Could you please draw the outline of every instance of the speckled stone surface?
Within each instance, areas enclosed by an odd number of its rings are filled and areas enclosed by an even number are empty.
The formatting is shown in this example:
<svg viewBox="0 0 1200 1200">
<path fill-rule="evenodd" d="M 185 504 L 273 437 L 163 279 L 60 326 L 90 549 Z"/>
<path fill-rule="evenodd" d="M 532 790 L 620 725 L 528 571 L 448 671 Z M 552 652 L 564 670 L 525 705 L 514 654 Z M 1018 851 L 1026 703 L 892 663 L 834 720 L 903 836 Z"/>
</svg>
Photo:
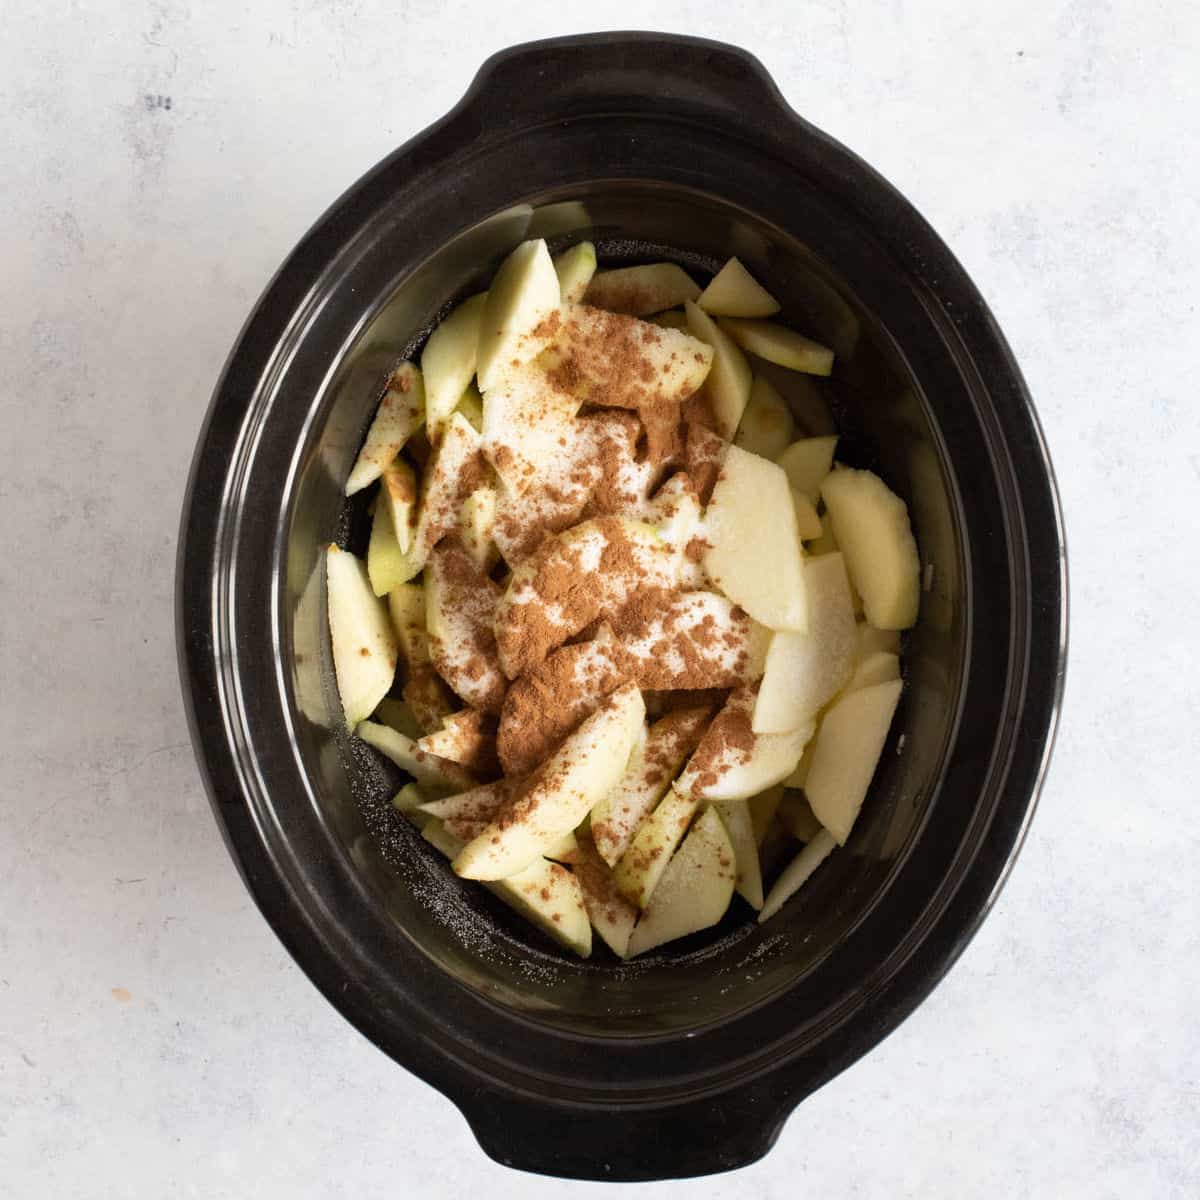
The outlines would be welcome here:
<svg viewBox="0 0 1200 1200">
<path fill-rule="evenodd" d="M 188 745 L 176 676 L 171 603 L 176 525 L 189 457 L 215 375 L 256 294 L 308 224 L 361 171 L 452 104 L 486 54 L 513 41 L 588 28 L 665 28 L 738 41 L 760 55 L 794 106 L 882 169 L 945 235 L 996 310 L 1037 397 L 1062 484 L 1073 565 L 1073 653 L 1060 746 L 1025 853 L 985 928 L 937 992 L 888 1042 L 800 1107 L 767 1160 L 737 1175 L 657 1189 L 685 1197 L 1137 1197 L 1190 1200 L 1200 1194 L 1200 655 L 1193 601 L 1200 588 L 1200 335 L 1200 170 L 1196 153 L 1200 12 L 1194 4 L 1042 0 L 1004 5 L 892 2 L 609 3 L 574 17 L 565 4 L 526 0 L 511 11 L 449 0 L 267 0 L 252 6 L 189 5 L 176 0 L 63 6 L 8 0 L 0 43 L 0 519 L 0 1192 L 6 1197 L 522 1197 L 598 1194 L 599 1188 L 520 1177 L 485 1160 L 453 1106 L 366 1044 L 305 981 L 252 905 L 217 835 Z"/>
</svg>

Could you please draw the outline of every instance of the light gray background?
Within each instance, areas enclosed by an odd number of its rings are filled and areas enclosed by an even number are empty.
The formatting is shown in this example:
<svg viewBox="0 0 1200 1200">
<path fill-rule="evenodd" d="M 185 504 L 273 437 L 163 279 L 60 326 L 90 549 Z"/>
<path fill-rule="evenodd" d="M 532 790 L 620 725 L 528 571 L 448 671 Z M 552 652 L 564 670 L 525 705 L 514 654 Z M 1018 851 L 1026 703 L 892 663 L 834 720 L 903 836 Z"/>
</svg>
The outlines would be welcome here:
<svg viewBox="0 0 1200 1200">
<path fill-rule="evenodd" d="M 664 28 L 738 41 L 759 55 L 796 108 L 881 168 L 945 235 L 996 311 L 1035 393 L 1062 483 L 1073 568 L 1072 660 L 1061 743 L 1027 848 L 991 919 L 938 992 L 888 1042 L 800 1107 L 768 1159 L 738 1175 L 658 1188 L 674 1197 L 1194 1197 L 1200 1194 L 1200 761 L 1200 665 L 1194 608 L 1200 584 L 1199 173 L 1200 13 L 1194 3 L 785 0 L 609 3 L 572 16 L 561 0 L 489 5 L 431 0 L 278 0 L 218 7 L 177 2 L 50 5 L 6 0 L 0 42 L 0 563 L 0 1191 L 7 1197 L 547 1197 L 601 1192 L 507 1172 L 484 1159 L 452 1105 L 366 1044 L 292 965 L 249 900 L 218 837 L 188 746 L 176 675 L 171 609 L 176 525 L 190 454 L 216 373 L 254 298 L 307 225 L 363 170 L 453 104 L 486 54 L 511 42 L 586 28 Z"/>
</svg>

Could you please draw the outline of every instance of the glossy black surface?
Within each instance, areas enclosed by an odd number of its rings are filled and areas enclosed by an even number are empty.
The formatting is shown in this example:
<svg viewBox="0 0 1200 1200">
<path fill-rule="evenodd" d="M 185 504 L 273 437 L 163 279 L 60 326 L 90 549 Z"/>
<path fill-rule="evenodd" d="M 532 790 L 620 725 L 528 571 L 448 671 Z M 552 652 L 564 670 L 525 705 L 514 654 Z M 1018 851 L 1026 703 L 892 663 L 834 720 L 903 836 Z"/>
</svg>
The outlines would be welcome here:
<svg viewBox="0 0 1200 1200">
<path fill-rule="evenodd" d="M 489 1155 L 522 1168 L 591 1179 L 652 1179 L 729 1169 L 765 1153 L 794 1104 L 881 1039 L 921 1000 L 965 945 L 994 896 L 1024 831 L 1048 753 L 1065 662 L 1065 566 L 1060 521 L 1048 461 L 1022 379 L 982 300 L 945 247 L 898 194 L 853 155 L 797 118 L 754 59 L 725 45 L 656 35 L 600 35 L 517 47 L 487 62 L 461 105 L 358 182 L 311 231 L 276 277 L 244 330 L 217 390 L 194 466 L 180 551 L 179 630 L 182 667 L 199 756 L 231 850 L 260 906 L 298 961 L 336 1006 L 383 1049 L 457 1102 Z M 830 407 L 843 434 L 842 457 L 877 468 L 908 501 L 932 583 L 907 646 L 905 698 L 867 806 L 850 843 L 763 929 L 739 906 L 718 929 L 624 967 L 602 952 L 585 964 L 555 949 L 483 892 L 448 881 L 445 865 L 387 806 L 396 777 L 339 731 L 318 550 L 333 537 L 355 542 L 361 515 L 340 492 L 388 368 L 414 348 L 445 306 L 480 285 L 517 240 L 542 235 L 557 245 L 588 235 L 612 262 L 668 254 L 703 274 L 733 252 L 784 302 L 786 315 L 839 350 L 833 381 L 792 395 L 800 425 L 817 433 Z"/>
</svg>

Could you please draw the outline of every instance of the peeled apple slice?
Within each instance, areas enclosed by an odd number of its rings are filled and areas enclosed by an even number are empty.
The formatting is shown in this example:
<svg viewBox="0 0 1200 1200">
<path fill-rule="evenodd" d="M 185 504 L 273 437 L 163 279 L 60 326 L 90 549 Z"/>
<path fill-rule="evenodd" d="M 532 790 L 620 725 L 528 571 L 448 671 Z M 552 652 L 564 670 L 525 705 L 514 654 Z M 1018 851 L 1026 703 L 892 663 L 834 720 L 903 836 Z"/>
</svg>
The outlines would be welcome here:
<svg viewBox="0 0 1200 1200">
<path fill-rule="evenodd" d="M 831 375 L 834 358 L 832 350 L 790 329 L 769 321 L 722 318 L 720 322 L 721 329 L 744 350 L 768 361 L 795 371 L 822 376 Z"/>
<path fill-rule="evenodd" d="M 390 508 L 393 532 L 400 550 L 407 553 L 411 545 L 417 521 L 417 504 L 418 490 L 416 477 L 412 467 L 398 456 L 384 471 L 381 478 L 381 489 L 379 501 Z"/>
<path fill-rule="evenodd" d="M 898 654 L 877 650 L 859 663 L 846 687 L 847 692 L 881 683 L 893 681 L 901 678 Z"/>
<path fill-rule="evenodd" d="M 395 764 L 412 775 L 420 787 L 430 796 L 466 791 L 477 784 L 472 775 L 457 764 L 422 751 L 414 741 L 390 727 L 370 721 L 362 721 L 354 729 L 355 735 L 377 750 Z"/>
<path fill-rule="evenodd" d="M 668 867 L 651 903 L 644 912 L 629 941 L 628 956 L 633 957 L 665 943 L 716 924 L 725 914 L 733 894 L 736 870 L 734 850 L 718 813 L 710 808 L 701 815 Z"/>
<path fill-rule="evenodd" d="M 748 451 L 773 461 L 785 450 L 795 434 L 795 424 L 791 413 L 781 395 L 764 376 L 754 376 L 749 400 L 741 418 L 733 443 Z"/>
<path fill-rule="evenodd" d="M 729 447 L 707 508 L 706 523 L 709 546 L 704 558 L 704 568 L 725 594 L 758 622 L 772 629 L 802 632 L 808 627 L 801 544 L 787 477 L 779 466 L 733 445 Z"/>
<path fill-rule="evenodd" d="M 814 814 L 840 845 L 844 845 L 861 808 L 880 758 L 903 687 L 902 681 L 897 680 L 878 684 L 845 694 L 826 712 L 814 743 L 813 754 L 804 789 Z"/>
<path fill-rule="evenodd" d="M 599 272 L 592 278 L 584 299 L 587 304 L 613 312 L 639 317 L 647 316 L 696 299 L 702 290 L 683 269 L 672 263 L 656 263 Z"/>
<path fill-rule="evenodd" d="M 581 302 L 596 271 L 597 259 L 594 244 L 585 240 L 570 248 L 559 255 L 553 260 L 560 287 L 562 301 L 566 303 L 576 303 Z"/>
<path fill-rule="evenodd" d="M 448 314 L 431 333 L 422 353 L 421 366 L 425 387 L 427 429 L 432 439 L 436 442 L 446 421 L 459 404 L 464 392 L 475 374 L 482 318 L 487 300 L 487 293 L 480 293 L 464 301 Z"/>
<path fill-rule="evenodd" d="M 689 331 L 694 338 L 711 346 L 713 350 L 712 367 L 705 384 L 705 394 L 716 423 L 716 433 L 723 439 L 731 439 L 736 431 L 750 396 L 752 381 L 751 369 L 743 353 L 728 335 L 702 310 L 690 301 L 685 306 Z"/>
<path fill-rule="evenodd" d="M 792 487 L 804 494 L 815 504 L 820 497 L 820 485 L 832 469 L 833 459 L 838 438 L 824 437 L 804 438 L 794 442 L 781 452 L 775 460 L 784 470 Z"/>
<path fill-rule="evenodd" d="M 822 830 L 804 848 L 781 874 L 769 892 L 758 917 L 759 924 L 768 920 L 778 912 L 783 905 L 807 880 L 836 847 L 837 843 L 829 832 Z"/>
<path fill-rule="evenodd" d="M 386 606 L 373 592 L 364 564 L 354 556 L 331 544 L 326 555 L 327 603 L 336 677 L 347 725 L 351 728 L 372 713 L 391 687 L 397 664 L 397 644 Z"/>
<path fill-rule="evenodd" d="M 570 863 L 580 884 L 585 907 L 593 928 L 618 957 L 626 958 L 629 940 L 640 911 L 619 892 L 609 867 L 600 857 L 590 839 L 580 835 L 575 850 L 566 861 Z"/>
<path fill-rule="evenodd" d="M 521 364 L 531 361 L 549 345 L 557 332 L 561 298 L 559 280 L 543 238 L 522 243 L 502 263 L 487 294 L 487 300 L 482 312 L 476 371 L 480 390 L 486 393 L 501 372 L 514 362 Z"/>
<path fill-rule="evenodd" d="M 796 519 L 798 532 L 802 542 L 816 539 L 821 537 L 823 532 L 820 518 L 814 505 L 807 495 L 792 488 L 791 491 Z"/>
<path fill-rule="evenodd" d="M 920 563 L 906 505 L 878 476 L 869 471 L 839 467 L 826 477 L 820 489 L 831 520 L 833 533 L 843 554 L 851 582 L 862 597 L 864 612 L 869 623 L 880 630 L 900 630 L 912 627 L 917 621 L 920 595 Z"/>
<path fill-rule="evenodd" d="M 405 362 L 393 373 L 345 486 L 345 495 L 352 495 L 377 480 L 425 419 L 425 396 L 421 372 L 413 364 Z"/>
<path fill-rule="evenodd" d="M 697 299 L 697 305 L 711 315 L 746 318 L 758 318 L 771 316 L 780 310 L 780 305 L 753 277 L 737 257 L 732 257 L 721 269 Z"/>
<path fill-rule="evenodd" d="M 683 837 L 699 805 L 695 797 L 670 790 L 651 815 L 642 823 L 628 848 L 614 869 L 614 878 L 619 889 L 633 903 L 644 909 L 661 880 L 673 853 Z"/>
<path fill-rule="evenodd" d="M 726 828 L 735 855 L 735 890 L 756 910 L 761 909 L 763 902 L 762 876 L 758 852 L 758 843 L 749 806 L 746 802 L 722 802 L 714 805 Z"/>
</svg>

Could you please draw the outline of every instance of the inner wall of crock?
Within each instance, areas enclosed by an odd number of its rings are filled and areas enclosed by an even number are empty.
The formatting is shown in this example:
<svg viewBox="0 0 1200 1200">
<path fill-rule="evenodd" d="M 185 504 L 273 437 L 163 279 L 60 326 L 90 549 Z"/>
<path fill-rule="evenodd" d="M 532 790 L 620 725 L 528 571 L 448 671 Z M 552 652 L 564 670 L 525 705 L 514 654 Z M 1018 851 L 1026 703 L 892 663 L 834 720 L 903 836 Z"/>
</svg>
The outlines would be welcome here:
<svg viewBox="0 0 1200 1200">
<path fill-rule="evenodd" d="M 462 233 L 405 278 L 338 365 L 298 483 L 288 543 L 287 580 L 299 742 L 325 818 L 403 936 L 464 984 L 506 1005 L 582 1031 L 663 1031 L 714 1021 L 762 1000 L 815 965 L 878 901 L 923 818 L 949 737 L 964 658 L 964 552 L 945 461 L 917 389 L 884 327 L 801 242 L 714 197 L 625 181 L 509 209 Z M 446 863 L 389 804 L 405 777 L 342 731 L 326 625 L 321 550 L 332 537 L 363 554 L 369 525 L 363 498 L 347 502 L 340 492 L 389 369 L 417 351 L 429 329 L 451 304 L 484 287 L 503 255 L 525 237 L 546 236 L 553 251 L 586 237 L 596 242 L 604 266 L 667 258 L 683 263 L 701 281 L 735 253 L 782 303 L 785 319 L 838 351 L 833 379 L 820 381 L 770 369 L 792 407 L 801 434 L 840 433 L 839 459 L 877 470 L 908 502 L 926 573 L 920 620 L 904 646 L 905 694 L 866 805 L 847 848 L 837 851 L 773 921 L 762 927 L 739 896 L 720 925 L 624 965 L 598 939 L 590 962 L 561 951 L 479 886 L 455 881 Z"/>
</svg>

